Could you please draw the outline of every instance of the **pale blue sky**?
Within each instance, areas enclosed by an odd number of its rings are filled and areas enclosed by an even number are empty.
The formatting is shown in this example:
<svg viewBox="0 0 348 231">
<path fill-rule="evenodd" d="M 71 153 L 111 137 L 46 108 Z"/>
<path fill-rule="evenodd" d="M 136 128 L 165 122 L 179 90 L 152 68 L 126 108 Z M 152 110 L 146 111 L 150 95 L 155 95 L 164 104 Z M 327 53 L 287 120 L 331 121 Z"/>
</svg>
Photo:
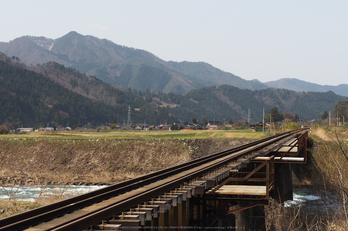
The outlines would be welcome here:
<svg viewBox="0 0 348 231">
<path fill-rule="evenodd" d="M 105 0 L 101 1 L 75 0 L 21 0 L 0 0 L 1 6 L 0 41 L 7 42 L 23 35 L 43 36 L 56 39 L 71 31 L 108 39 L 118 44 L 146 50 L 167 61 L 204 61 L 220 69 L 234 74 L 246 79 L 258 79 L 263 82 L 284 78 L 295 78 L 319 84 L 337 85 L 341 83 L 348 83 L 348 0 L 293 0 L 289 1 L 277 0 L 223 0 L 212 1 L 196 0 L 178 0 L 174 1 L 154 0 Z"/>
</svg>

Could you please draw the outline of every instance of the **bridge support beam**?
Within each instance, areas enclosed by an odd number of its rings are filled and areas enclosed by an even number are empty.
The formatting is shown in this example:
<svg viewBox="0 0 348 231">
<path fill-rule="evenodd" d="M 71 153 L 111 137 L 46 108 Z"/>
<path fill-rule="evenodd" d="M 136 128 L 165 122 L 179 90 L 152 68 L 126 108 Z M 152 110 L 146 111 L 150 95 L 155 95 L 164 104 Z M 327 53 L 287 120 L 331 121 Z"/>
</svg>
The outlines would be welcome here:
<svg viewBox="0 0 348 231">
<path fill-rule="evenodd" d="M 186 226 L 186 203 L 184 200 L 182 203 L 178 204 L 178 216 L 177 214 L 178 222 L 178 227 L 181 227 Z M 179 229 L 182 230 L 182 228 Z"/>
</svg>

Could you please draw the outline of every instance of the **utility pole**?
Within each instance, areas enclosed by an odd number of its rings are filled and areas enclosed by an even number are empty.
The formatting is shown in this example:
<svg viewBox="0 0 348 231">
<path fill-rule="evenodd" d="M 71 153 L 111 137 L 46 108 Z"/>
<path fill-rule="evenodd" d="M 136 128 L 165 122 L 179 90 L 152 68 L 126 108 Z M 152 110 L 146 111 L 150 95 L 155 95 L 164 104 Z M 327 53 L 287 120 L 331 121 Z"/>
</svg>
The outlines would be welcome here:
<svg viewBox="0 0 348 231">
<path fill-rule="evenodd" d="M 129 105 L 128 110 L 128 114 L 127 125 L 130 125 L 131 123 L 131 108 Z"/>
<path fill-rule="evenodd" d="M 329 111 L 329 127 L 331 127 L 331 111 Z"/>
<path fill-rule="evenodd" d="M 270 137 L 271 127 L 272 127 L 271 124 L 271 112 L 270 114 L 270 122 L 269 135 Z"/>
<path fill-rule="evenodd" d="M 247 123 L 250 124 L 250 115 L 251 113 L 249 108 L 248 111 L 248 116 Z"/>
<path fill-rule="evenodd" d="M 265 131 L 265 123 L 264 118 L 265 114 L 264 107 L 263 110 L 263 135 Z"/>
</svg>

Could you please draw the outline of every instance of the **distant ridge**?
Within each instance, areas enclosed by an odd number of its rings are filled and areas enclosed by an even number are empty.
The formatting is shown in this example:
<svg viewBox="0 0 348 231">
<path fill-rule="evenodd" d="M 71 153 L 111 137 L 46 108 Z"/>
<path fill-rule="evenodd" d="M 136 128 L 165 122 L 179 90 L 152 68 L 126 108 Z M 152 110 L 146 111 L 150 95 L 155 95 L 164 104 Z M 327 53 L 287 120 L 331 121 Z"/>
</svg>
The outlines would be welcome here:
<svg viewBox="0 0 348 231">
<path fill-rule="evenodd" d="M 264 84 L 272 88 L 286 89 L 295 91 L 300 92 L 304 91 L 305 92 L 326 92 L 331 91 L 335 93 L 336 94 L 344 96 L 348 96 L 348 84 L 341 84 L 337 86 L 325 85 L 321 85 L 313 83 L 308 82 L 294 78 L 284 78 L 274 81 L 265 82 Z"/>
</svg>

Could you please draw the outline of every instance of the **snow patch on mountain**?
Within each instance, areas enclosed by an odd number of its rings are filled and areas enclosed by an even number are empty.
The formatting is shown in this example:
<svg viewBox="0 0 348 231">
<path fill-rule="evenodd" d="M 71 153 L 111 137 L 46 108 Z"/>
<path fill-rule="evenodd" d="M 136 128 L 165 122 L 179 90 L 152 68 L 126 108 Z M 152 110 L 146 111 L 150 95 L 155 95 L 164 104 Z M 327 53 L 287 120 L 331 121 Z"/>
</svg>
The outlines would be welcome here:
<svg viewBox="0 0 348 231">
<path fill-rule="evenodd" d="M 54 41 L 53 39 L 49 39 L 44 37 L 37 37 L 31 36 L 30 39 L 37 44 L 37 45 L 42 47 L 50 51 L 51 51 L 54 45 Z"/>
</svg>

